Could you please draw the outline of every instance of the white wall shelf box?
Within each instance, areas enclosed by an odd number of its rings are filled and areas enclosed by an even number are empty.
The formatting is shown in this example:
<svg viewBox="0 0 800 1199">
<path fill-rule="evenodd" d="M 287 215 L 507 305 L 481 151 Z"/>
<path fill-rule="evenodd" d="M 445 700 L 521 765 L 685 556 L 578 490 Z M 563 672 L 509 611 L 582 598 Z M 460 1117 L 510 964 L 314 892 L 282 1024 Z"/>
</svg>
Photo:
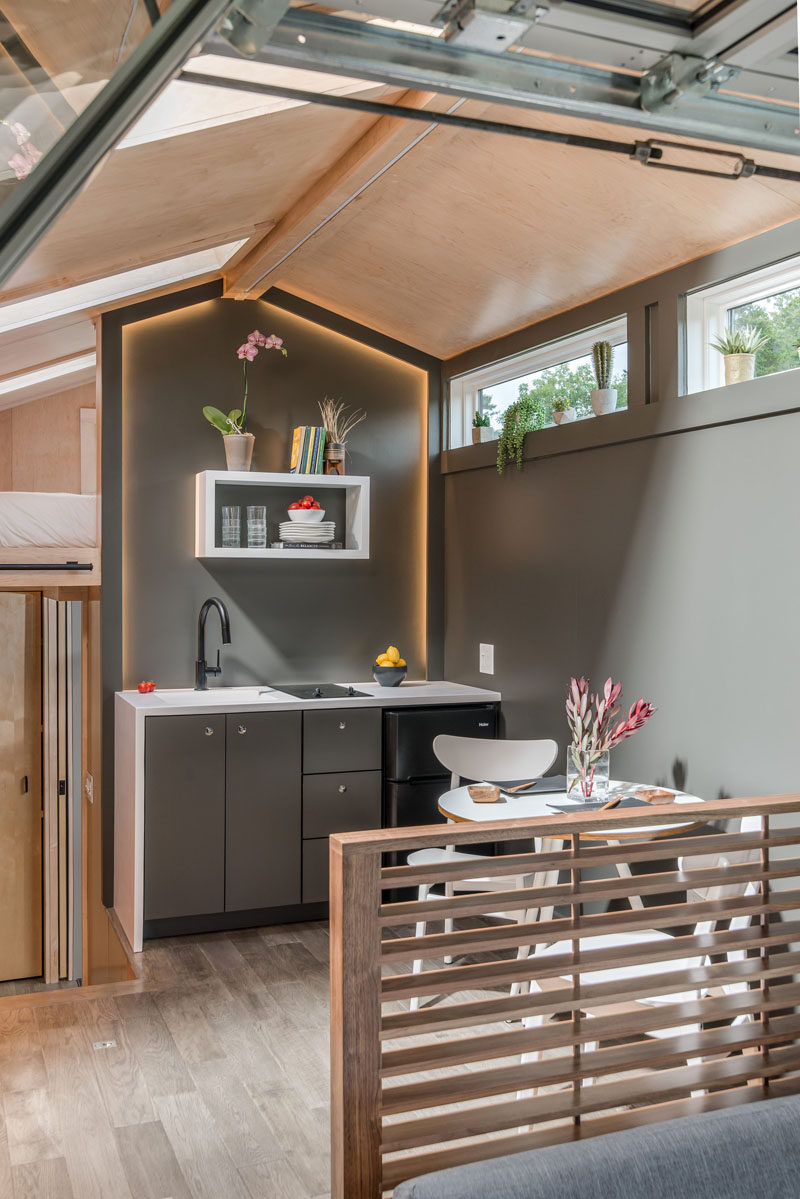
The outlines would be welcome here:
<svg viewBox="0 0 800 1199">
<path fill-rule="evenodd" d="M 196 509 L 195 556 L 206 559 L 280 559 L 289 561 L 301 559 L 369 559 L 369 477 L 363 476 L 216 471 L 207 470 L 196 474 Z M 248 548 L 246 544 L 246 515 L 244 508 L 249 504 L 263 504 L 267 507 L 268 543 L 278 539 L 277 525 L 288 519 L 287 503 L 311 493 L 329 513 L 326 519 L 336 519 L 336 540 L 343 542 L 343 549 Z M 242 546 L 226 549 L 219 544 L 219 508 L 223 504 L 242 503 Z M 327 493 L 329 505 L 324 504 Z"/>
</svg>

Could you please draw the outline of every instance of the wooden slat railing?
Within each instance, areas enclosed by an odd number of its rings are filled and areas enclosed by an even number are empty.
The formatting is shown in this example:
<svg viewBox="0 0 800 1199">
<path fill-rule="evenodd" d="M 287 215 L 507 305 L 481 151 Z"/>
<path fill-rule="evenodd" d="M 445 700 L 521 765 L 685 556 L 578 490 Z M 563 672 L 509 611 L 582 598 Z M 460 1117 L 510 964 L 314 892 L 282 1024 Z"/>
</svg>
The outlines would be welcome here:
<svg viewBox="0 0 800 1199">
<path fill-rule="evenodd" d="M 378 1199 L 403 1179 L 442 1168 L 800 1090 L 800 856 L 800 794 L 563 816 L 345 834 L 331 837 L 332 1199 Z M 503 842 L 509 852 L 481 863 L 479 875 L 499 879 L 498 891 L 394 902 L 386 891 L 474 878 L 475 865 L 382 866 L 383 855 L 450 844 L 458 848 L 489 841 Z M 738 828 L 744 816 L 760 816 L 760 829 L 743 833 Z M 621 861 L 634 867 L 634 879 L 621 879 L 614 868 Z M 625 903 L 630 894 L 643 897 L 644 910 Z M 417 920 L 428 923 L 423 937 L 414 934 Z M 452 931 L 441 932 L 444 919 L 455 921 Z M 677 821 L 667 841 L 662 827 Z"/>
</svg>

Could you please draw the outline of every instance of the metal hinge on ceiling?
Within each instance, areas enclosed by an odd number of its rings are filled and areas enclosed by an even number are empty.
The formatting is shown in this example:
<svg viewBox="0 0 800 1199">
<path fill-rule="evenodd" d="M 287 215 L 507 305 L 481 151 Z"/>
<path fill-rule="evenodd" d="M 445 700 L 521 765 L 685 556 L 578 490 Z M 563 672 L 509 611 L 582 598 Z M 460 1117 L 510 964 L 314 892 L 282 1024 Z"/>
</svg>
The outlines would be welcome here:
<svg viewBox="0 0 800 1199">
<path fill-rule="evenodd" d="M 739 73 L 739 68 L 723 63 L 716 59 L 670 54 L 661 60 L 641 78 L 641 105 L 644 110 L 653 113 L 678 105 L 684 97 L 704 96 L 713 93 Z"/>
<path fill-rule="evenodd" d="M 433 19 L 433 24 L 444 27 L 444 42 L 460 47 L 492 53 L 502 53 L 523 37 L 549 10 L 546 5 L 537 4 L 532 0 L 516 0 L 507 7 L 503 4 L 496 5 L 488 0 L 480 7 L 476 6 L 475 0 L 445 0 L 444 4 Z"/>
</svg>

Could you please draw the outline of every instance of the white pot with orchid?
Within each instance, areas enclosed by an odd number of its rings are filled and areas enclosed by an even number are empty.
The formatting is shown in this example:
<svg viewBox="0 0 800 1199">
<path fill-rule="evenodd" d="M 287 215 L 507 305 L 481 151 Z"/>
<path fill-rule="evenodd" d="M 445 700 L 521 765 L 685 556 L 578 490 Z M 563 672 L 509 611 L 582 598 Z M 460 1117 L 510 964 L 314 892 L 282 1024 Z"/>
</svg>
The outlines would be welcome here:
<svg viewBox="0 0 800 1199">
<path fill-rule="evenodd" d="M 567 791 L 569 795 L 577 789 L 577 796 L 585 801 L 605 799 L 608 783 L 610 750 L 642 728 L 656 710 L 651 703 L 641 698 L 630 707 L 627 717 L 615 723 L 621 710 L 617 703 L 622 693 L 622 684 L 609 678 L 605 682 L 602 695 L 590 693 L 588 679 L 571 677 L 566 704 L 567 717 L 572 736 L 567 752 Z"/>
<path fill-rule="evenodd" d="M 255 329 L 237 350 L 237 358 L 242 361 L 244 385 L 243 407 L 232 409 L 227 415 L 214 406 L 204 406 L 203 415 L 223 436 L 228 471 L 250 471 L 255 436 L 247 431 L 248 365 L 254 361 L 262 349 L 276 349 L 286 358 L 287 352 L 282 339 L 273 334 L 266 335 Z"/>
</svg>

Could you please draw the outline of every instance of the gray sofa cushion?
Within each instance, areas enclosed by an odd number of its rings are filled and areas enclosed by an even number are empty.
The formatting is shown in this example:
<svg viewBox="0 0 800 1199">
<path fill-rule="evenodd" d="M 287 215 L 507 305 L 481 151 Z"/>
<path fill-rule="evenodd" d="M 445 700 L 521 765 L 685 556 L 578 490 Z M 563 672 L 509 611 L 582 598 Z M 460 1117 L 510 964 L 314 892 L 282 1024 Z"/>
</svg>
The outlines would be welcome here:
<svg viewBox="0 0 800 1199">
<path fill-rule="evenodd" d="M 741 1107 L 663 1122 L 559 1146 L 553 1146 L 439 1172 L 402 1184 L 394 1190 L 394 1199 L 755 1199 L 797 1199 L 800 1194 L 800 1096 L 758 1102 Z"/>
</svg>

